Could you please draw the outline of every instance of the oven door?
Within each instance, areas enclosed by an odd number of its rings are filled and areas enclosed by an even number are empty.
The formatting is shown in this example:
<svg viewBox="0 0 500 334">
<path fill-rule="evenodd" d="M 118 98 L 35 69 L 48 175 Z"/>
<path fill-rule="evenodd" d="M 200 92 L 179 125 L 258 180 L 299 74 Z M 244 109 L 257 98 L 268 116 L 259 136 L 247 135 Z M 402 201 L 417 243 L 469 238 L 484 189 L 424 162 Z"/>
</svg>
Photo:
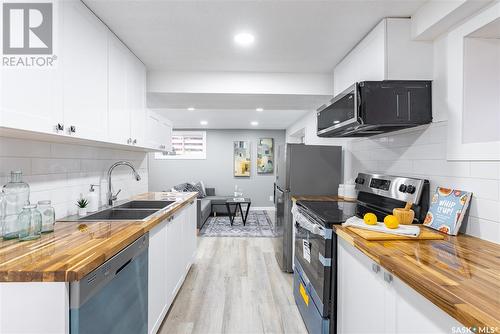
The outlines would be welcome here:
<svg viewBox="0 0 500 334">
<path fill-rule="evenodd" d="M 343 129 L 360 125 L 358 118 L 358 104 L 357 84 L 355 84 L 333 98 L 330 103 L 318 109 L 317 116 L 317 135 L 319 136 L 324 135 L 335 130 Z"/>
<path fill-rule="evenodd" d="M 295 220 L 295 258 L 298 262 L 300 266 L 298 270 L 304 273 L 298 272 L 310 282 L 312 299 L 323 317 L 328 317 L 331 299 L 331 284 L 332 262 L 332 235 L 331 230 L 328 230 L 316 223 L 300 221 Z"/>
</svg>

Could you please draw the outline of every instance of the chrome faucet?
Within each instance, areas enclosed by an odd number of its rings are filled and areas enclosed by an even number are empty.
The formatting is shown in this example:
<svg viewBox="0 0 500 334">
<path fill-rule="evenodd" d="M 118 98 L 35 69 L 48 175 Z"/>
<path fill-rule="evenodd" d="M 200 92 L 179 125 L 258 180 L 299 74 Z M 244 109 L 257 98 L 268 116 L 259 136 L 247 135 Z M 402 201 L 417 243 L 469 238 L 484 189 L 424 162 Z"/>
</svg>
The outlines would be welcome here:
<svg viewBox="0 0 500 334">
<path fill-rule="evenodd" d="M 111 178 L 112 172 L 113 171 L 115 167 L 122 165 L 130 167 L 132 169 L 134 176 L 137 181 L 139 181 L 142 179 L 132 164 L 126 161 L 119 161 L 115 163 L 108 169 L 107 175 L 108 185 L 108 191 L 107 195 L 108 201 L 108 205 L 112 206 L 114 201 L 117 199 L 117 195 L 120 193 L 121 189 L 118 190 L 116 194 L 113 195 L 112 190 Z"/>
</svg>

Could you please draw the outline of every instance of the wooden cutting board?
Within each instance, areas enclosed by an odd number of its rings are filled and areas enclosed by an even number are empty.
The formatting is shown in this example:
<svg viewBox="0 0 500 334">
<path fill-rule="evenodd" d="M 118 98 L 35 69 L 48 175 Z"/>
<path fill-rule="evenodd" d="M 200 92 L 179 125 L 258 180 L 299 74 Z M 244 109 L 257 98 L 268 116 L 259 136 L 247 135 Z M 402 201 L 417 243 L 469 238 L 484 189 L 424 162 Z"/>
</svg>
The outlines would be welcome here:
<svg viewBox="0 0 500 334">
<path fill-rule="evenodd" d="M 418 237 L 410 237 L 379 232 L 372 231 L 364 229 L 348 226 L 347 228 L 351 231 L 357 234 L 363 238 L 370 241 L 400 240 L 442 240 L 446 237 L 439 232 L 434 231 L 428 228 L 423 226 L 419 226 L 421 231 Z"/>
</svg>

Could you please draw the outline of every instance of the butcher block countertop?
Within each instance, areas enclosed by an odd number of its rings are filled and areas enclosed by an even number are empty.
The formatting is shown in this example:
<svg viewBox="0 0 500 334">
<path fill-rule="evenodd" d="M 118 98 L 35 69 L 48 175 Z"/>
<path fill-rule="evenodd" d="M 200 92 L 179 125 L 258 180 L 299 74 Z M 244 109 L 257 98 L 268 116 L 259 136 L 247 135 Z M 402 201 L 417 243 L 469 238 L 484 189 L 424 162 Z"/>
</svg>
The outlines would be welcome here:
<svg viewBox="0 0 500 334">
<path fill-rule="evenodd" d="M 176 200 L 176 202 L 167 208 L 159 211 L 150 219 L 144 222 L 140 221 L 66 222 L 56 222 L 54 233 L 44 234 L 38 240 L 26 242 L 20 242 L 16 240 L 0 241 L 0 282 L 67 282 L 79 280 L 161 222 L 189 204 L 196 198 L 196 193 L 155 193 L 151 192 L 136 196 L 130 200 Z"/>
<path fill-rule="evenodd" d="M 445 236 L 444 240 L 400 241 L 368 241 L 346 228 L 335 224 L 335 231 L 338 236 L 359 250 L 393 274 L 451 316 L 467 327 L 491 327 L 495 329 L 495 333 L 500 331 L 500 245 L 485 241 L 475 237 L 465 235 L 453 236 Z M 296 196 L 293 200 L 324 200 L 337 201 L 336 196 Z"/>
</svg>

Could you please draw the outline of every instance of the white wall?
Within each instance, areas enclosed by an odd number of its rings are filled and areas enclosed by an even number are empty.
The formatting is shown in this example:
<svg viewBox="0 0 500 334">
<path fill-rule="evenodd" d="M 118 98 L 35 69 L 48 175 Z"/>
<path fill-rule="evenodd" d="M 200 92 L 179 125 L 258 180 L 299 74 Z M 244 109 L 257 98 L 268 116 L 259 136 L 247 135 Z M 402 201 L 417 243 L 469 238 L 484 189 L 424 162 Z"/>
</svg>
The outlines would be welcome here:
<svg viewBox="0 0 500 334">
<path fill-rule="evenodd" d="M 106 174 L 109 167 L 118 160 L 126 160 L 130 162 L 137 168 L 142 178 L 138 183 L 132 176 L 131 171 L 128 167 L 117 167 L 113 173 L 113 184 L 115 191 L 122 188 L 119 199 L 125 199 L 133 195 L 148 191 L 147 153 L 94 147 L 53 143 L 10 138 L 0 137 L 0 186 L 9 181 L 11 170 L 22 170 L 24 177 L 24 181 L 29 183 L 31 191 L 30 198 L 31 202 L 35 203 L 39 200 L 50 199 L 56 210 L 56 216 L 59 218 L 76 213 L 77 208 L 74 202 L 79 198 L 81 193 L 87 195 L 90 184 L 101 184 L 99 191 L 102 203 L 105 203 L 107 188 Z"/>
</svg>

